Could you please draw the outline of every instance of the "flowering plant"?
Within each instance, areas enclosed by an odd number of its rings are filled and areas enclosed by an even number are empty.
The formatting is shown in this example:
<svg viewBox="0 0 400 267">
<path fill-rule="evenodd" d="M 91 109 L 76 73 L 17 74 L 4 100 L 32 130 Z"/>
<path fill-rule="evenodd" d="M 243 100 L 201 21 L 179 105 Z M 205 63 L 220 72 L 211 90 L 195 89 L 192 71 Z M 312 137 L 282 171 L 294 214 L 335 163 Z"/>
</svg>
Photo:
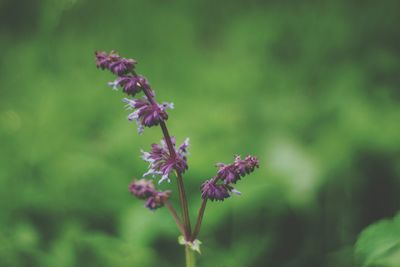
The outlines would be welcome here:
<svg viewBox="0 0 400 267">
<path fill-rule="evenodd" d="M 199 233 L 207 201 L 223 201 L 233 193 L 240 195 L 240 192 L 233 187 L 239 180 L 259 167 L 259 163 L 256 157 L 248 156 L 243 159 L 238 154 L 234 158 L 234 162 L 229 164 L 217 163 L 218 169 L 215 176 L 203 183 L 200 188 L 202 201 L 193 232 L 191 225 L 183 175 L 188 168 L 187 155 L 189 144 L 189 138 L 185 139 L 183 143 L 177 147 L 175 138 L 170 135 L 166 123 L 168 119 L 167 109 L 173 109 L 174 104 L 165 102 L 160 104 L 156 101 L 154 92 L 145 78 L 135 72 L 136 61 L 132 59 L 122 58 L 114 50 L 109 53 L 103 52 L 95 52 L 97 68 L 110 71 L 118 77 L 108 84 L 115 90 L 121 89 L 128 96 L 123 99 L 128 109 L 133 111 L 128 116 L 128 120 L 137 122 L 138 134 L 142 134 L 145 127 L 160 126 L 164 137 L 159 144 L 152 144 L 150 152 L 141 151 L 143 160 L 149 163 L 149 170 L 143 174 L 143 179 L 135 180 L 129 185 L 129 189 L 133 196 L 144 201 L 147 208 L 153 210 L 166 206 L 172 215 L 182 236 L 177 239 L 179 243 L 185 246 L 186 266 L 191 267 L 195 266 L 195 257 L 193 251 L 200 252 L 200 242 L 197 238 Z M 170 182 L 172 175 L 176 178 L 182 215 L 182 219 L 178 214 L 169 199 L 171 191 L 158 191 L 152 181 L 144 178 L 148 176 L 159 177 L 158 184 L 166 181 Z M 135 96 L 140 93 L 144 93 L 140 99 Z"/>
</svg>

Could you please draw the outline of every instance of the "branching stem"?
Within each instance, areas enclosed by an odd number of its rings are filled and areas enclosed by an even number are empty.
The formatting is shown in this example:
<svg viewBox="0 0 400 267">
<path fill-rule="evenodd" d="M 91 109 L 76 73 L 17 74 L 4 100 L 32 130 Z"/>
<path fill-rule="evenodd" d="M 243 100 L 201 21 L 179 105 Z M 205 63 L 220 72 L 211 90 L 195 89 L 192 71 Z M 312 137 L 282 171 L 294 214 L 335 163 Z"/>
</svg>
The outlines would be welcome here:
<svg viewBox="0 0 400 267">
<path fill-rule="evenodd" d="M 181 220 L 178 215 L 172 204 L 168 201 L 165 204 L 165 205 L 168 209 L 173 217 L 182 235 L 186 234 L 185 233 L 184 227 L 181 222 Z"/>
<path fill-rule="evenodd" d="M 191 239 L 191 228 L 190 219 L 186 194 L 182 174 L 178 171 L 176 171 L 178 189 L 181 208 L 182 209 L 184 228 L 184 234 L 185 240 L 190 241 Z M 160 124 L 164 137 L 166 143 L 171 157 L 175 160 L 176 158 L 176 153 L 167 127 L 164 121 L 161 121 Z M 156 102 L 149 88 L 148 88 L 142 84 L 141 85 L 144 93 L 151 104 L 156 104 Z M 132 75 L 137 76 L 136 72 L 132 70 Z"/>
<path fill-rule="evenodd" d="M 202 199 L 201 206 L 198 212 L 198 215 L 196 225 L 194 231 L 192 235 L 192 241 L 194 241 L 198 235 L 200 231 L 202 221 L 207 202 L 207 199 Z"/>
</svg>

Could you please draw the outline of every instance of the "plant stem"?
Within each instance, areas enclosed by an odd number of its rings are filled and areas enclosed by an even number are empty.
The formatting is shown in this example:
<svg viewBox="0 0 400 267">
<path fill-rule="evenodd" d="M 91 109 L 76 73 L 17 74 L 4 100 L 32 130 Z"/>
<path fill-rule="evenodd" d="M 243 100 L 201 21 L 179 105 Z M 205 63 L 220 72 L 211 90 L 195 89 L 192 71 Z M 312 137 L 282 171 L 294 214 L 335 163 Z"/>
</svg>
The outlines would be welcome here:
<svg viewBox="0 0 400 267">
<path fill-rule="evenodd" d="M 198 214 L 196 225 L 194 231 L 192 235 L 192 241 L 194 241 L 198 235 L 200 231 L 202 221 L 207 202 L 207 199 L 202 199 L 201 207 L 200 208 Z"/>
<path fill-rule="evenodd" d="M 168 200 L 165 204 L 168 209 L 172 215 L 182 235 L 186 234 L 185 233 L 185 231 L 180 219 L 176 211 L 173 207 L 171 203 Z"/>
<path fill-rule="evenodd" d="M 180 172 L 176 171 L 177 178 L 177 182 L 179 194 L 181 207 L 182 208 L 183 218 L 185 229 L 185 238 L 188 242 L 190 240 L 191 230 L 190 218 L 189 215 L 187 198 L 186 196 L 185 189 L 182 176 Z M 160 124 L 162 131 L 170 153 L 170 156 L 174 159 L 176 158 L 176 154 L 167 128 L 165 123 L 162 121 Z"/>
<path fill-rule="evenodd" d="M 190 241 L 191 239 L 191 227 L 189 213 L 188 208 L 188 204 L 183 181 L 182 174 L 178 171 L 176 171 L 177 181 L 178 188 L 181 208 L 182 209 L 184 228 L 184 232 L 185 240 Z M 160 124 L 164 137 L 166 143 L 171 157 L 175 160 L 176 158 L 176 154 L 175 149 L 173 145 L 166 125 L 164 121 L 161 121 Z M 157 104 L 150 90 L 145 86 L 141 85 L 144 93 L 148 99 L 152 104 Z M 136 72 L 133 69 L 132 74 L 135 76 L 137 76 Z"/>
<path fill-rule="evenodd" d="M 195 252 L 187 245 L 185 245 L 185 253 L 186 263 L 186 267 L 195 267 L 196 265 Z"/>
</svg>

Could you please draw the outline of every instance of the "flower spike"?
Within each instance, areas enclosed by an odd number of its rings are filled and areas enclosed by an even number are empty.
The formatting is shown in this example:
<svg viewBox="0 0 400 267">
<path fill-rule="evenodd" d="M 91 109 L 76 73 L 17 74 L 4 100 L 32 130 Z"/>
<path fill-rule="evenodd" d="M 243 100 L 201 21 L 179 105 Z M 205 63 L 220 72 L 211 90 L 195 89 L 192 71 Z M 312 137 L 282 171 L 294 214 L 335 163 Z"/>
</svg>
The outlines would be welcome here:
<svg viewBox="0 0 400 267">
<path fill-rule="evenodd" d="M 199 234 L 206 205 L 208 200 L 215 201 L 223 201 L 233 194 L 242 194 L 232 186 L 259 167 L 259 160 L 253 156 L 248 156 L 243 159 L 238 154 L 234 158 L 234 162 L 229 164 L 218 163 L 216 175 L 204 182 L 200 187 L 202 200 L 194 230 L 192 231 L 189 209 L 184 184 L 183 175 L 188 169 L 187 159 L 189 144 L 189 138 L 185 139 L 183 143 L 178 146 L 174 137 L 170 136 L 166 123 L 168 116 L 167 110 L 175 108 L 173 103 L 163 102 L 156 102 L 155 93 L 146 78 L 136 73 L 135 67 L 137 63 L 134 59 L 122 58 L 115 50 L 108 53 L 100 51 L 95 51 L 96 68 L 109 71 L 116 76 L 108 85 L 114 90 L 120 89 L 126 96 L 123 101 L 131 112 L 128 116 L 128 120 L 137 122 L 138 134 L 142 134 L 145 127 L 160 126 L 164 137 L 159 144 L 152 144 L 149 152 L 141 151 L 143 159 L 149 164 L 148 171 L 144 173 L 143 177 L 151 176 L 159 178 L 158 183 L 165 181 L 170 182 L 173 173 L 176 177 L 176 181 L 179 193 L 179 198 L 182 214 L 181 218 L 169 201 L 171 190 L 158 191 L 151 180 L 144 179 L 134 180 L 129 186 L 129 190 L 133 196 L 144 201 L 144 206 L 153 211 L 164 206 L 170 211 L 182 235 L 179 239 L 179 243 L 185 246 L 187 251 L 193 250 L 200 253 L 200 241 L 196 238 Z"/>
</svg>

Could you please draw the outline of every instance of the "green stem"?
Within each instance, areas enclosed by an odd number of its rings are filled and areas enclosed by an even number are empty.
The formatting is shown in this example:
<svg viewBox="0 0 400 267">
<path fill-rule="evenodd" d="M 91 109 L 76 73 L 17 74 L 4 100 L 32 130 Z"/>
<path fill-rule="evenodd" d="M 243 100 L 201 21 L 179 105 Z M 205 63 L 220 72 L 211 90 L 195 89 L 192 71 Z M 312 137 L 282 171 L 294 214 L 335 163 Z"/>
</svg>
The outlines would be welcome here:
<svg viewBox="0 0 400 267">
<path fill-rule="evenodd" d="M 186 266 L 187 267 L 196 267 L 195 251 L 194 251 L 187 245 L 186 244 L 185 249 Z"/>
</svg>

